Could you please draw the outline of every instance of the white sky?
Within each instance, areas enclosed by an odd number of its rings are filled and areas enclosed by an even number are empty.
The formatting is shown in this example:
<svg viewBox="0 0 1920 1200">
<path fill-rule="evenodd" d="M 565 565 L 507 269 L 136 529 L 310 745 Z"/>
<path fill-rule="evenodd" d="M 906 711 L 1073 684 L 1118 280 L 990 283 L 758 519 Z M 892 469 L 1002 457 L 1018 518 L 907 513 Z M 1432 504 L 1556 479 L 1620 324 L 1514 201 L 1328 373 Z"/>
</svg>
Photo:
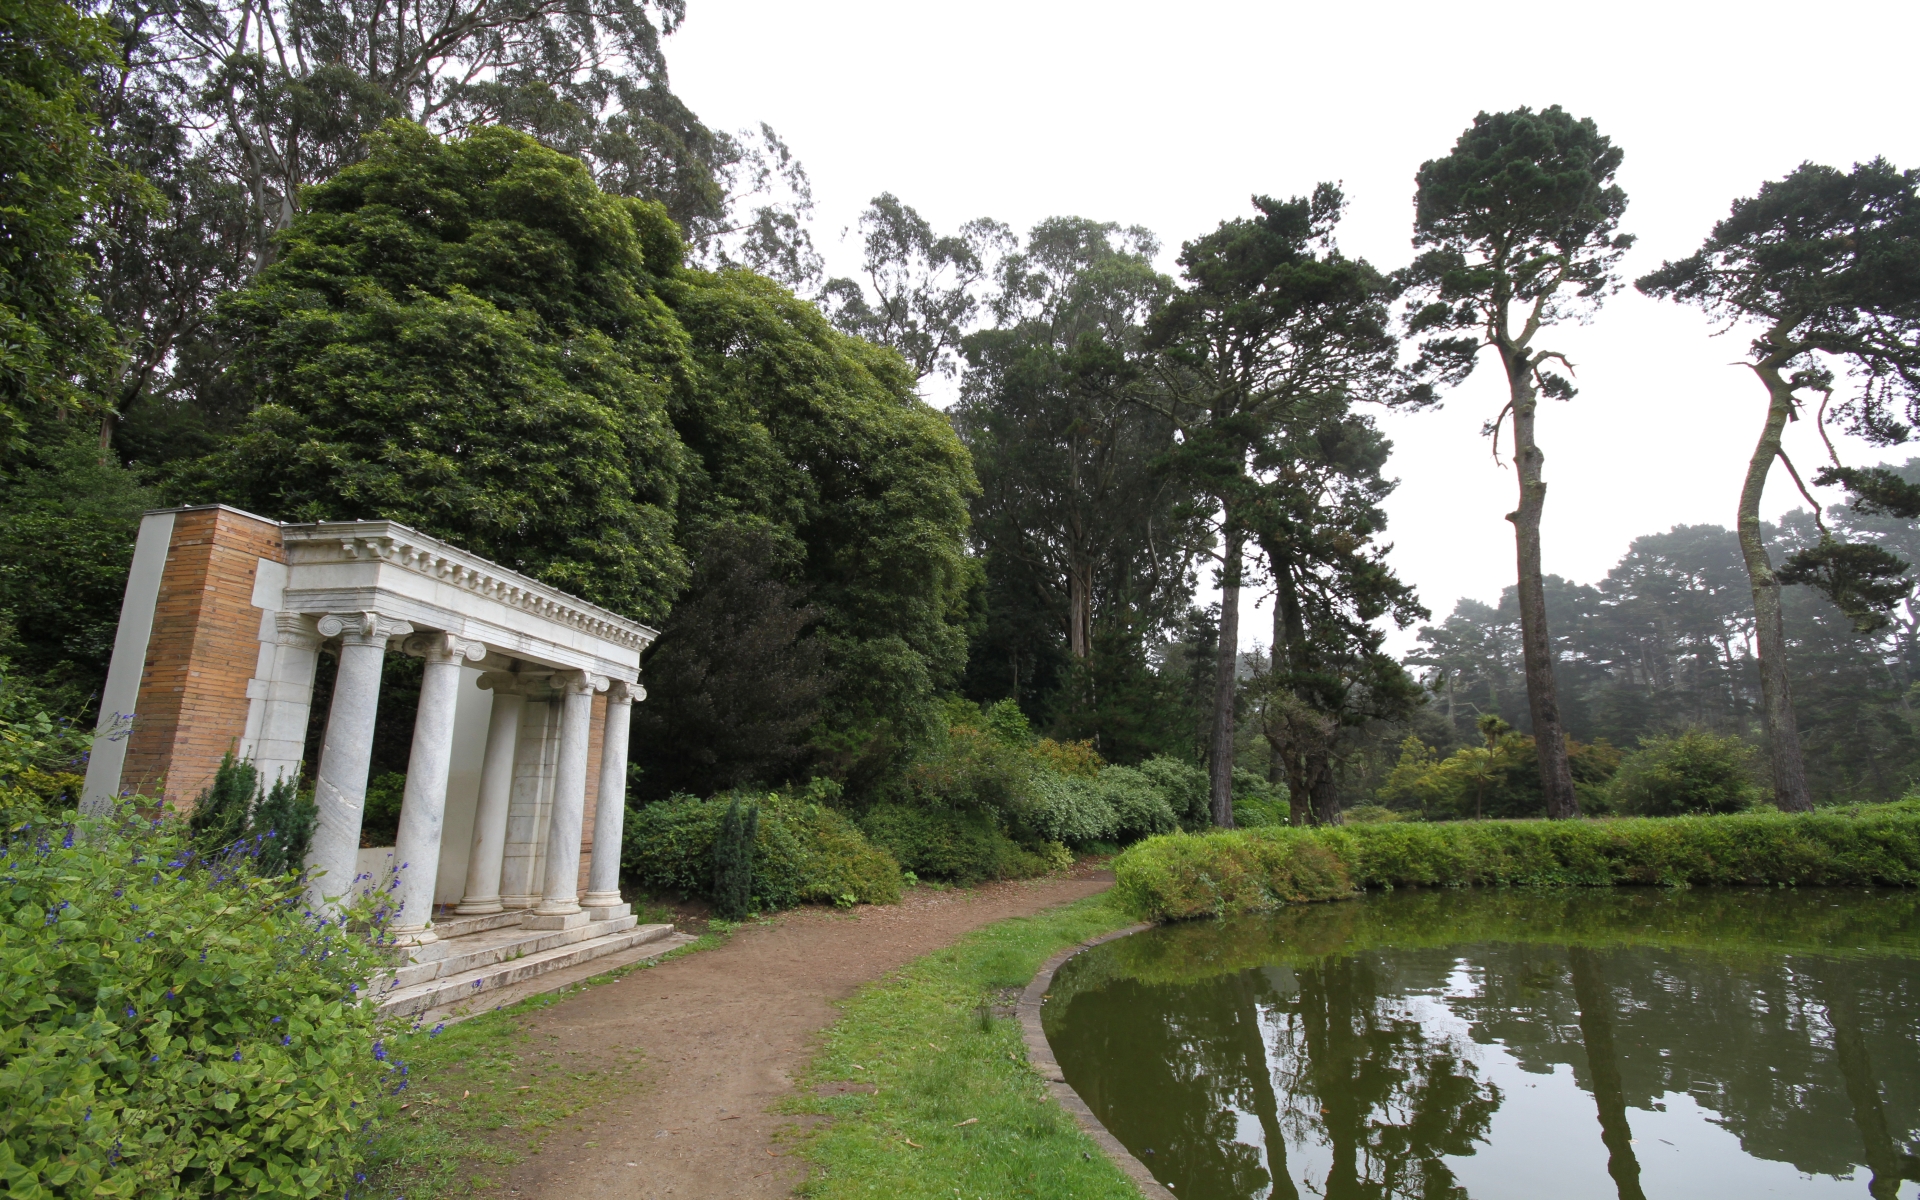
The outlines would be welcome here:
<svg viewBox="0 0 1920 1200">
<path fill-rule="evenodd" d="M 1303 195 L 1322 179 L 1342 180 L 1350 203 L 1341 247 L 1390 270 L 1409 259 L 1413 174 L 1423 160 L 1444 155 L 1477 111 L 1558 104 L 1595 121 L 1626 153 L 1619 179 L 1631 200 L 1623 228 L 1641 239 L 1624 266 L 1628 279 L 1695 248 L 1732 201 L 1808 159 L 1843 167 L 1878 154 L 1902 168 L 1920 166 L 1920 104 L 1915 97 L 1920 5 L 1896 2 L 1583 4 L 1484 2 L 1471 6 L 1429 4 L 1115 3 L 690 0 L 688 22 L 666 45 L 675 89 L 713 127 L 771 123 L 802 158 L 816 187 L 816 237 L 833 273 L 854 273 L 859 248 L 843 235 L 872 195 L 891 190 L 943 230 L 988 215 L 1024 230 L 1045 216 L 1071 214 L 1147 226 L 1162 238 L 1169 273 L 1180 242 L 1250 210 L 1250 194 Z M 1581 394 L 1569 404 L 1545 403 L 1539 432 L 1550 487 L 1544 525 L 1546 571 L 1589 582 L 1603 576 L 1633 537 L 1683 523 L 1732 524 L 1738 486 L 1764 411 L 1764 392 L 1735 361 L 1748 340 L 1738 333 L 1715 339 L 1699 314 L 1628 291 L 1612 299 L 1594 324 L 1549 335 L 1577 366 Z M 1495 465 L 1477 430 L 1504 397 L 1491 361 L 1438 412 L 1385 417 L 1401 486 L 1389 504 L 1393 562 L 1439 619 L 1461 594 L 1491 600 L 1513 579 L 1512 469 Z M 1810 420 L 1788 430 L 1789 451 L 1807 475 L 1823 457 Z M 1790 479 L 1776 466 L 1764 506 L 1769 517 L 1799 504 Z M 1841 443 L 1849 462 L 1906 457 Z M 1243 646 L 1268 626 L 1248 605 Z"/>
</svg>

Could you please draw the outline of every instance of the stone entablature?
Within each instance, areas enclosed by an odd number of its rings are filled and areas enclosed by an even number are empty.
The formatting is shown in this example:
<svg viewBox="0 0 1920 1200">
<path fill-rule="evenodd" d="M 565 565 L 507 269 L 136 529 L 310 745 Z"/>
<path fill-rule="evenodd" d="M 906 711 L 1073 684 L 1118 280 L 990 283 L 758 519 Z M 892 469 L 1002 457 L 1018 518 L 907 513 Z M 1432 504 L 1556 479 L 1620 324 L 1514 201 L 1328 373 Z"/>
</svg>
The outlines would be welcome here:
<svg viewBox="0 0 1920 1200">
<path fill-rule="evenodd" d="M 392 650 L 425 659 L 394 864 L 405 869 L 387 887 L 403 911 L 394 932 L 419 945 L 433 941 L 430 920 L 436 898 L 472 913 L 524 907 L 531 928 L 569 929 L 625 911 L 617 890 L 628 728 L 642 652 L 658 635 L 647 627 L 392 521 L 285 525 L 223 506 L 149 512 L 142 525 L 102 705 L 101 735 L 89 768 L 82 810 L 101 811 L 123 790 L 163 779 L 168 803 L 190 802 L 229 746 L 253 761 L 266 783 L 301 773 L 319 655 L 328 646 L 340 659 L 313 781 L 319 818 L 307 862 L 317 873 L 315 902 L 334 902 L 357 885 L 364 809 L 383 665 Z M 472 817 L 470 852 L 448 856 L 444 844 L 451 781 L 462 771 L 479 779 L 459 817 Z M 444 857 L 466 887 L 449 895 L 438 873 Z M 486 734 L 462 748 L 459 728 L 479 723 Z"/>
</svg>

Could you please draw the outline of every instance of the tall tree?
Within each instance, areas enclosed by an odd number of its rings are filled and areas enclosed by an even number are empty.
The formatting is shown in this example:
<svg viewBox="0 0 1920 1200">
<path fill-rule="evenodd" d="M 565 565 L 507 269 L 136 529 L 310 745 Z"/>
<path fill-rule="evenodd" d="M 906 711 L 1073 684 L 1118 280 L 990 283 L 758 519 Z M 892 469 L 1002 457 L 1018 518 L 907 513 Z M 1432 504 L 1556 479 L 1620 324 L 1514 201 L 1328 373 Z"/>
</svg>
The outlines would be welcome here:
<svg viewBox="0 0 1920 1200">
<path fill-rule="evenodd" d="M 1386 548 L 1374 541 L 1386 524 L 1380 504 L 1395 486 L 1381 474 L 1391 446 L 1368 418 L 1337 403 L 1316 420 L 1281 430 L 1256 453 L 1254 468 L 1266 478 L 1255 509 L 1254 532 L 1266 562 L 1275 597 L 1271 669 L 1259 682 L 1259 719 L 1270 753 L 1269 779 L 1288 784 L 1293 824 L 1339 824 L 1340 806 L 1333 773 L 1340 736 L 1371 721 L 1403 718 L 1420 697 L 1419 687 L 1398 663 L 1380 650 L 1385 634 L 1374 623 L 1388 616 L 1401 628 L 1430 615 L 1385 562 Z"/>
<path fill-rule="evenodd" d="M 1667 263 L 1635 283 L 1646 294 L 1696 305 L 1721 320 L 1761 325 L 1746 362 L 1767 393 L 1769 407 L 1739 495 L 1739 535 L 1754 598 L 1765 722 L 1776 804 L 1792 812 L 1812 808 L 1788 671 L 1780 584 L 1761 534 L 1760 507 L 1766 480 L 1777 459 L 1793 470 L 1781 444 L 1782 432 L 1809 395 L 1823 396 L 1819 419 L 1824 425 L 1838 365 L 1849 371 L 1858 388 L 1831 414 L 1868 440 L 1883 445 L 1905 441 L 1920 418 L 1920 171 L 1900 172 L 1881 158 L 1845 172 L 1809 163 L 1736 203 L 1695 255 Z M 1873 606 L 1892 599 L 1859 596 L 1858 573 L 1848 586 L 1846 556 L 1824 540 L 1814 554 L 1800 560 L 1805 579 L 1824 581 L 1843 607 L 1856 606 L 1848 595 Z"/>
<path fill-rule="evenodd" d="M 860 218 L 865 282 L 843 277 L 828 280 L 821 297 L 833 323 L 842 331 L 897 350 L 918 380 L 935 373 L 950 377 L 957 368 L 963 340 L 982 305 L 980 288 L 993 272 L 995 256 L 1011 248 L 1014 237 L 1004 224 L 985 218 L 969 221 L 953 234 L 939 235 L 924 217 L 889 192 L 875 197 Z"/>
<path fill-rule="evenodd" d="M 1163 467 L 1173 434 L 1169 421 L 1136 401 L 1154 383 L 1141 344 L 1146 320 L 1173 288 L 1150 264 L 1155 245 L 1148 233 L 1078 218 L 1054 218 L 1036 226 L 1021 249 L 1004 260 L 993 305 L 998 327 L 971 335 L 965 344 L 969 367 L 952 420 L 972 453 L 983 491 L 974 506 L 974 537 L 989 576 L 989 626 L 1020 620 L 1018 609 L 1038 608 L 1046 644 L 1063 647 L 1071 668 L 1066 706 L 1081 719 L 1072 733 L 1092 736 L 1105 754 L 1117 749 L 1092 713 L 1103 705 L 1094 683 L 1114 684 L 1115 659 L 1143 665 L 1145 639 L 1166 632 L 1183 613 L 1191 594 L 1192 521 L 1183 490 Z M 1002 578 L 1027 581 L 1029 604 L 997 583 Z"/>
<path fill-rule="evenodd" d="M 1246 580 L 1246 554 L 1262 493 L 1256 457 L 1281 429 L 1301 427 L 1306 413 L 1359 400 L 1394 399 L 1396 339 L 1389 328 L 1390 282 L 1366 262 L 1345 257 L 1332 240 L 1345 201 L 1337 185 L 1322 183 L 1311 196 L 1284 201 L 1254 197 L 1258 216 L 1223 222 L 1215 232 L 1184 245 L 1179 261 L 1187 284 L 1151 321 L 1149 345 L 1161 351 L 1161 389 L 1145 402 L 1172 422 L 1179 438 L 1170 459 L 1216 507 L 1222 597 L 1209 754 L 1211 800 L 1215 824 L 1230 828 L 1240 592 Z"/>
<path fill-rule="evenodd" d="M 1507 382 L 1508 401 L 1485 428 L 1495 439 L 1510 416 L 1520 502 L 1508 518 L 1516 529 L 1520 615 L 1528 697 L 1549 817 L 1566 818 L 1580 813 L 1566 752 L 1542 582 L 1540 525 L 1546 494 L 1535 424 L 1540 395 L 1569 400 L 1575 393 L 1564 353 L 1537 344 L 1541 331 L 1559 322 L 1584 316 L 1618 288 L 1614 267 L 1633 239 L 1616 231 L 1628 199 L 1612 179 L 1623 156 L 1589 119 L 1577 119 L 1555 106 L 1536 113 L 1528 108 L 1477 116 L 1447 157 L 1425 162 L 1418 171 L 1414 243 L 1420 252 L 1403 276 L 1419 299 L 1408 314 L 1408 332 L 1423 338 L 1417 370 L 1446 385 L 1458 385 L 1473 371 L 1482 349 L 1494 350 Z"/>
</svg>

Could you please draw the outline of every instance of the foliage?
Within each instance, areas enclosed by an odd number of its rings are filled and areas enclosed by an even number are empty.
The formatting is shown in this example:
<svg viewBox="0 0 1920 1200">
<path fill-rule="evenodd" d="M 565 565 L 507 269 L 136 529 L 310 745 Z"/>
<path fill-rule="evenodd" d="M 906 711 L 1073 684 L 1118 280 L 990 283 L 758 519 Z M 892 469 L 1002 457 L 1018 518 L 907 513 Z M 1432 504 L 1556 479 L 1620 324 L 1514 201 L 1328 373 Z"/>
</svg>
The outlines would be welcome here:
<svg viewBox="0 0 1920 1200">
<path fill-rule="evenodd" d="M 724 919 L 739 920 L 751 911 L 754 890 L 753 860 L 760 815 L 759 804 L 750 802 L 743 814 L 740 796 L 736 793 L 731 798 L 713 845 L 712 860 L 712 895 L 715 914 Z"/>
<path fill-rule="evenodd" d="M 1105 765 L 1091 739 L 1063 742 L 1048 738 L 1041 738 L 1034 742 L 1030 749 L 1031 756 L 1046 770 L 1063 775 L 1090 779 L 1097 778 Z"/>
<path fill-rule="evenodd" d="M 1206 772 L 1182 759 L 1161 755 L 1148 759 L 1137 768 L 1140 775 L 1159 791 L 1182 828 L 1190 831 L 1207 827 L 1211 823 Z"/>
<path fill-rule="evenodd" d="M 859 220 L 866 284 L 845 277 L 828 280 L 821 295 L 833 323 L 845 333 L 897 350 L 917 381 L 934 372 L 951 376 L 963 333 L 980 303 L 973 289 L 986 276 L 993 253 L 1011 239 L 1004 225 L 984 218 L 966 223 L 953 235 L 940 236 L 916 211 L 888 192 L 874 198 Z"/>
<path fill-rule="evenodd" d="M 209 863 L 194 853 L 186 823 L 170 818 L 150 823 L 124 812 L 114 819 L 35 829 L 10 841 L 0 859 L 12 912 L 0 935 L 0 1172 L 12 1196 L 185 1196 L 238 1188 L 254 1194 L 312 1197 L 338 1194 L 350 1187 L 362 1155 L 369 1101 L 405 1081 L 376 1038 L 373 1009 L 356 995 L 382 963 L 367 936 L 305 914 L 298 876 L 260 877 L 245 853 Z"/>
<path fill-rule="evenodd" d="M 0 464 L 22 449 L 30 427 L 46 425 L 90 407 L 74 385 L 78 377 L 107 370 L 113 356 L 111 331 L 86 299 L 82 279 L 87 254 L 79 236 L 88 213 L 103 203 L 118 180 L 102 149 L 89 108 L 87 74 L 115 58 L 115 33 L 109 22 L 62 0 L 14 0 L 7 8 L 4 32 L 0 32 Z"/>
<path fill-rule="evenodd" d="M 676 540 L 685 547 L 703 547 L 727 525 L 763 530 L 775 545 L 764 568 L 819 614 L 809 638 L 820 646 L 824 697 L 807 741 L 810 759 L 789 772 L 833 775 L 863 802 L 899 772 L 912 750 L 938 733 L 937 696 L 957 676 L 965 661 L 964 597 L 976 570 L 965 557 L 966 499 L 975 486 L 968 457 L 943 415 L 913 396 L 912 381 L 893 353 L 835 332 L 815 308 L 768 281 L 741 271 L 684 272 L 663 285 L 664 294 L 687 335 L 694 374 L 675 400 L 673 419 L 685 452 Z M 713 669 L 732 669 L 716 654 Z"/>
<path fill-rule="evenodd" d="M 787 582 L 781 544 L 763 529 L 726 526 L 714 531 L 700 555 L 687 593 L 676 605 L 644 662 L 649 702 L 636 709 L 633 734 L 640 780 L 635 797 L 650 800 L 676 793 L 710 794 L 757 782 L 786 783 L 808 756 L 807 739 L 833 680 L 825 668 L 824 644 L 810 633 L 821 612 L 805 603 L 805 591 Z"/>
<path fill-rule="evenodd" d="M 1623 813 L 1645 816 L 1733 813 L 1755 806 L 1762 797 L 1754 748 L 1736 736 L 1723 736 L 1698 728 L 1675 735 L 1645 737 L 1636 750 L 1624 757 L 1609 789 L 1614 805 Z"/>
<path fill-rule="evenodd" d="M 1076 846 L 1114 840 L 1118 831 L 1115 813 L 1093 780 L 1044 771 L 1033 776 L 1028 804 L 1019 815 L 1019 829 L 1031 839 Z"/>
<path fill-rule="evenodd" d="M 1191 794 L 1173 791 L 1158 782 L 1144 770 L 1111 764 L 1101 770 L 1095 782 L 1095 793 L 1113 813 L 1115 841 L 1124 844 L 1155 834 L 1172 832 L 1180 827 L 1179 816 L 1174 806 L 1176 798 L 1190 804 Z"/>
<path fill-rule="evenodd" d="M 49 716 L 44 696 L 26 684 L 0 659 L 0 843 L 24 823 L 40 823 L 77 806 L 84 781 L 85 764 L 95 737 L 91 731 L 76 727 L 71 720 Z"/>
<path fill-rule="evenodd" d="M 670 381 L 686 368 L 683 336 L 653 287 L 652 275 L 678 268 L 677 236 L 658 208 L 601 193 L 579 162 L 504 129 L 483 129 L 460 141 L 444 142 L 398 122 L 373 139 L 370 156 L 307 194 L 272 266 L 221 305 L 223 327 L 239 346 L 233 380 L 254 406 L 233 436 L 173 480 L 174 493 L 197 502 L 216 498 L 286 520 L 393 518 L 612 609 L 645 619 L 663 614 L 687 575 L 682 553 L 671 537 L 681 451 L 666 412 Z"/>
<path fill-rule="evenodd" d="M 893 903 L 899 899 L 900 865 L 888 852 L 870 843 L 849 818 L 810 795 L 741 793 L 704 800 L 684 796 L 629 809 L 621 861 L 625 878 L 650 893 L 713 897 L 716 847 L 730 806 L 739 798 L 758 806 L 759 820 L 754 836 L 752 864 L 752 907 L 762 911 L 786 908 L 803 903 Z"/>
<path fill-rule="evenodd" d="M 249 828 L 258 839 L 257 868 L 263 876 L 276 876 L 302 869 L 318 817 L 317 807 L 310 792 L 302 791 L 293 776 L 283 776 L 264 792 L 255 805 Z"/>
<path fill-rule="evenodd" d="M 980 1013 L 996 991 L 1024 986 L 1049 956 L 1124 925 L 1128 920 L 1101 896 L 1025 918 L 998 922 L 863 989 L 832 1028 L 788 1108 L 820 1116 L 801 1137 L 798 1153 L 813 1165 L 806 1194 L 823 1200 L 875 1196 L 1033 1196 L 1051 1200 L 1128 1200 L 1139 1192 L 1055 1101 L 1025 1059 L 1018 1023 Z M 825 1086 L 848 1080 L 877 1085 L 872 1093 Z"/>
<path fill-rule="evenodd" d="M 1001 828 L 989 814 L 891 803 L 875 804 L 859 817 L 859 825 L 873 844 L 894 856 L 902 867 L 923 879 L 949 881 L 963 885 L 988 880 L 1040 873 L 1029 869 L 1028 855 Z"/>
<path fill-rule="evenodd" d="M 259 789 L 258 773 L 251 760 L 238 760 L 230 749 L 223 757 L 211 781 L 194 800 L 189 819 L 189 830 L 194 851 L 203 860 L 215 860 L 245 836 L 252 806 Z"/>
<path fill-rule="evenodd" d="M 1348 895 L 1354 888 L 1347 869 L 1326 845 L 1299 831 L 1279 829 L 1172 834 L 1143 841 L 1115 860 L 1116 880 L 1113 893 L 1116 905 L 1142 919 L 1167 920 L 1265 910 L 1285 904 L 1335 899 Z"/>
<path fill-rule="evenodd" d="M 391 846 L 396 844 L 405 791 L 406 775 L 401 771 L 388 770 L 373 774 L 367 783 L 361 830 L 362 844 L 369 846 Z"/>
<path fill-rule="evenodd" d="M 1399 822 L 1308 829 L 1268 829 L 1152 838 L 1133 846 L 1115 860 L 1116 893 L 1128 910 L 1145 920 L 1264 910 L 1295 894 L 1317 896 L 1302 885 L 1301 862 L 1313 863 L 1324 895 L 1334 895 L 1334 879 L 1343 887 L 1470 886 L 1604 887 L 1620 885 L 1835 886 L 1920 886 L 1920 813 L 1902 805 L 1805 814 L 1747 813 L 1726 816 L 1559 821 Z"/>
</svg>

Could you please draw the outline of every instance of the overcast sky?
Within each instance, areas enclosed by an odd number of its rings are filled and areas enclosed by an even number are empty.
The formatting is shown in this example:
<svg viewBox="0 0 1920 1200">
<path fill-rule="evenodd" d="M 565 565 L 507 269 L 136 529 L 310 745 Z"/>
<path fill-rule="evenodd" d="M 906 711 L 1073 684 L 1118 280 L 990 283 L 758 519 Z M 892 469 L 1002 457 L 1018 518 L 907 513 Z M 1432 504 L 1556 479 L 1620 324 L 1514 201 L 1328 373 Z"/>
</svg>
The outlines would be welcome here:
<svg viewBox="0 0 1920 1200">
<path fill-rule="evenodd" d="M 872 195 L 891 190 L 943 230 L 988 215 L 1023 230 L 1048 215 L 1071 214 L 1149 227 L 1162 239 L 1169 273 L 1180 242 L 1250 210 L 1250 194 L 1303 195 L 1319 180 L 1341 180 L 1350 203 L 1340 245 L 1388 270 L 1408 260 L 1413 176 L 1421 161 L 1444 155 L 1477 111 L 1558 104 L 1595 122 L 1626 153 L 1619 180 L 1631 199 L 1623 228 L 1641 239 L 1623 268 L 1628 279 L 1693 250 L 1732 201 L 1807 160 L 1844 167 L 1881 154 L 1901 168 L 1920 166 L 1920 108 L 1915 91 L 1920 3 L 1403 4 L 1097 3 L 984 0 L 963 4 L 690 0 L 687 23 L 666 45 L 674 88 L 713 127 L 771 123 L 801 157 L 816 187 L 816 237 L 833 273 L 852 273 L 859 248 L 843 235 Z M 1545 570 L 1585 582 L 1600 579 L 1634 537 L 1684 523 L 1732 524 L 1737 491 L 1765 410 L 1764 390 L 1738 366 L 1749 335 L 1718 336 L 1700 314 L 1626 291 L 1609 302 L 1592 325 L 1545 335 L 1575 363 L 1581 394 L 1570 403 L 1544 402 L 1539 432 L 1549 489 L 1544 526 Z M 1491 600 L 1514 579 L 1512 466 L 1495 464 L 1478 429 L 1505 397 L 1492 359 L 1437 412 L 1385 416 L 1399 489 L 1389 503 L 1392 561 L 1440 619 L 1462 595 Z M 1806 475 L 1825 456 L 1808 420 L 1788 430 L 1787 445 Z M 1769 517 L 1799 504 L 1790 479 L 1776 467 L 1765 500 Z M 1840 442 L 1849 462 L 1906 457 Z M 1248 606 L 1243 646 L 1267 626 Z"/>
</svg>

